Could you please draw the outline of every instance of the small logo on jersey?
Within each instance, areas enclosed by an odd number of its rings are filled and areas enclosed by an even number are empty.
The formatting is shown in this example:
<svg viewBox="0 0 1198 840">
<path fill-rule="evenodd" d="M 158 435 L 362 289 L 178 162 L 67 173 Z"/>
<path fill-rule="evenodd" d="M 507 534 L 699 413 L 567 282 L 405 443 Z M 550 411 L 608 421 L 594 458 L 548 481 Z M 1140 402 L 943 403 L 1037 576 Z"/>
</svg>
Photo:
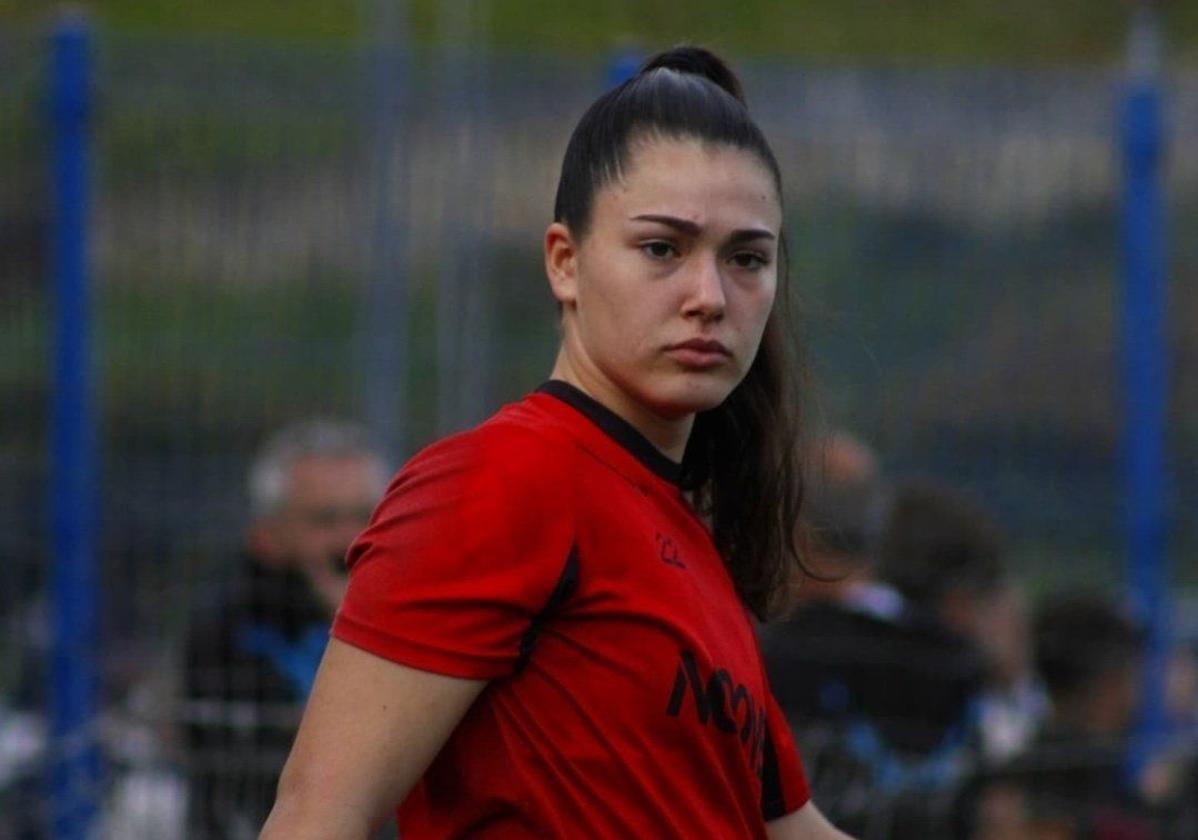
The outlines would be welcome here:
<svg viewBox="0 0 1198 840">
<path fill-rule="evenodd" d="M 680 558 L 678 549 L 673 539 L 665 535 L 660 532 L 656 532 L 656 541 L 659 554 L 659 559 L 669 565 L 683 569 L 687 568 L 685 563 Z"/>
<path fill-rule="evenodd" d="M 743 684 L 736 683 L 726 669 L 717 668 L 704 680 L 695 656 L 691 651 L 682 650 L 673 687 L 666 710 L 668 715 L 678 718 L 686 704 L 689 687 L 695 713 L 700 724 L 713 726 L 718 730 L 738 738 L 748 755 L 750 764 L 760 775 L 763 763 L 766 726 L 766 711 Z"/>
</svg>

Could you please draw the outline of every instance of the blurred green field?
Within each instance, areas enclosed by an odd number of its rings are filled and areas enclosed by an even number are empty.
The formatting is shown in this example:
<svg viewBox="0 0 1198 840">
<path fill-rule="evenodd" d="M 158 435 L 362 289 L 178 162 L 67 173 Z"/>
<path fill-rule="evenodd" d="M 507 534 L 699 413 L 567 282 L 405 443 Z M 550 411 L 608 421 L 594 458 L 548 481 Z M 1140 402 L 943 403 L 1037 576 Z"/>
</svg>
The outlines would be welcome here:
<svg viewBox="0 0 1198 840">
<path fill-rule="evenodd" d="M 1119 60 L 1124 50 L 1128 0 L 911 0 L 805 0 L 751 0 L 734 4 L 721 0 L 613 0 L 595 4 L 570 4 L 545 0 L 488 0 L 475 4 L 475 25 L 496 47 L 598 53 L 627 44 L 650 47 L 691 39 L 744 55 L 786 55 L 818 60 L 920 61 L 1041 64 L 1106 63 Z M 259 38 L 346 43 L 357 39 L 366 31 L 375 0 L 335 3 L 312 0 L 219 0 L 185 4 L 154 0 L 104 0 L 93 4 L 94 13 L 105 26 L 126 32 L 223 33 Z M 1176 55 L 1198 61 L 1198 2 L 1176 0 L 1167 5 L 1168 29 Z M 443 30 L 443 3 L 438 0 L 408 0 L 412 35 L 419 42 L 435 42 Z M 0 20 L 28 22 L 43 19 L 54 4 L 43 0 L 0 0 Z"/>
</svg>

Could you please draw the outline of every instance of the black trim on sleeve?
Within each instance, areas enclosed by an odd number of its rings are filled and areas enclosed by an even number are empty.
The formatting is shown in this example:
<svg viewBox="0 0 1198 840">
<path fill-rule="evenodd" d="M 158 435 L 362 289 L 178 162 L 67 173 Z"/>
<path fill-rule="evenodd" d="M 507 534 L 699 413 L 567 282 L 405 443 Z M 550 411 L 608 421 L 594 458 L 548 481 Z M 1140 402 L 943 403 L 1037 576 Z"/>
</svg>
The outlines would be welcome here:
<svg viewBox="0 0 1198 840">
<path fill-rule="evenodd" d="M 560 380 L 549 380 L 540 386 L 536 392 L 552 396 L 573 407 L 589 419 L 611 438 L 625 449 L 652 472 L 669 482 L 678 484 L 682 465 L 667 457 L 627 421 L 573 385 Z"/>
<path fill-rule="evenodd" d="M 532 619 L 529 626 L 521 638 L 519 654 L 515 667 L 515 673 L 519 673 L 528 663 L 545 620 L 572 595 L 577 586 L 578 578 L 578 557 L 577 546 L 572 546 L 556 586 L 544 606 Z"/>
<path fill-rule="evenodd" d="M 771 734 L 767 731 L 764 739 L 761 798 L 761 808 L 763 817 L 766 822 L 781 818 L 787 814 L 785 799 L 782 787 L 776 751 Z"/>
</svg>

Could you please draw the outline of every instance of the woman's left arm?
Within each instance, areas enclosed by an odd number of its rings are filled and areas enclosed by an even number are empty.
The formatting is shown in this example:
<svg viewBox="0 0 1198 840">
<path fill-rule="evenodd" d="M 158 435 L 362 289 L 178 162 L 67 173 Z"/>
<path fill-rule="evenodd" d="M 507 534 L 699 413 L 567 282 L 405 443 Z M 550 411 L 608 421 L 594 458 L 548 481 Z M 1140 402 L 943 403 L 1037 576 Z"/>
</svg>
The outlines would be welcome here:
<svg viewBox="0 0 1198 840">
<path fill-rule="evenodd" d="M 832 826 L 812 802 L 808 801 L 804 806 L 785 816 L 767 823 L 767 832 L 770 840 L 852 840 L 849 835 Z"/>
</svg>

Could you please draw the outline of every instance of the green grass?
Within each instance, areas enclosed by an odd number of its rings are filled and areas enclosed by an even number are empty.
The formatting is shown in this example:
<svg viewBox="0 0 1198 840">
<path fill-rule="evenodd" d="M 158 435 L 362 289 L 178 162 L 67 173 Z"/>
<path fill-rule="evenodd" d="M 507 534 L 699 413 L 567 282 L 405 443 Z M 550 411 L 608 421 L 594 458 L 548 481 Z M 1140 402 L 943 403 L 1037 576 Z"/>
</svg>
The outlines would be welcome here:
<svg viewBox="0 0 1198 840">
<path fill-rule="evenodd" d="M 650 49 L 689 39 L 742 55 L 783 55 L 815 60 L 844 60 L 1038 64 L 1107 63 L 1119 60 L 1123 53 L 1128 3 L 1124 0 L 847 0 L 741 0 L 605 0 L 601 3 L 577 4 L 548 0 L 459 0 L 472 5 L 473 28 L 497 47 L 523 50 L 599 54 L 627 44 Z M 207 0 L 203 3 L 180 3 L 163 0 L 105 0 L 95 4 L 94 14 L 105 27 L 129 33 L 218 33 L 286 41 L 352 43 L 370 28 L 369 16 L 376 0 L 330 3 L 319 0 Z M 1179 0 L 1167 5 L 1168 30 L 1176 53 L 1198 58 L 1198 2 Z M 416 42 L 434 43 L 445 34 L 443 0 L 408 0 L 408 26 Z M 0 22 L 44 20 L 51 6 L 44 0 L 0 0 Z"/>
</svg>

